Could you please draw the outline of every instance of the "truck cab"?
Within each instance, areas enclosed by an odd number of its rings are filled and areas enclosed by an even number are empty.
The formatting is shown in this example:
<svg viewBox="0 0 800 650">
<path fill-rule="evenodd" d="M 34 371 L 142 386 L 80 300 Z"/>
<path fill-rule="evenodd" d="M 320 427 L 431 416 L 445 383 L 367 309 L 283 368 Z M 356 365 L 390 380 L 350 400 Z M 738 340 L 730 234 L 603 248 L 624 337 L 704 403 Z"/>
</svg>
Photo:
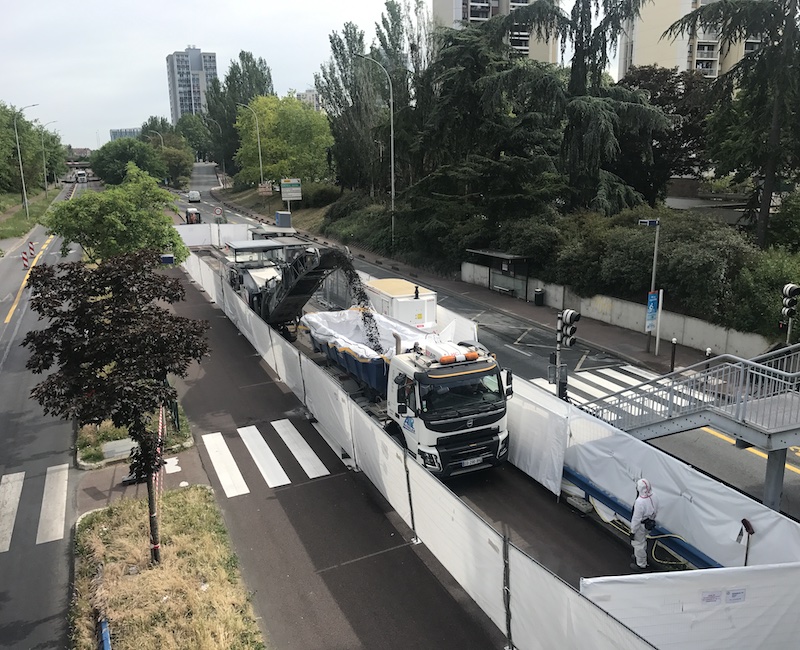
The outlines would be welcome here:
<svg viewBox="0 0 800 650">
<path fill-rule="evenodd" d="M 188 224 L 198 224 L 202 223 L 201 214 L 197 208 L 187 208 L 185 212 L 185 222 Z"/>
<path fill-rule="evenodd" d="M 420 464 L 437 476 L 444 478 L 500 464 L 508 458 L 507 400 L 512 393 L 510 372 L 502 370 L 495 359 L 483 350 L 458 344 L 439 343 L 434 345 L 428 344 L 424 350 L 393 356 L 389 368 L 387 399 L 388 432 L 417 459 Z"/>
</svg>

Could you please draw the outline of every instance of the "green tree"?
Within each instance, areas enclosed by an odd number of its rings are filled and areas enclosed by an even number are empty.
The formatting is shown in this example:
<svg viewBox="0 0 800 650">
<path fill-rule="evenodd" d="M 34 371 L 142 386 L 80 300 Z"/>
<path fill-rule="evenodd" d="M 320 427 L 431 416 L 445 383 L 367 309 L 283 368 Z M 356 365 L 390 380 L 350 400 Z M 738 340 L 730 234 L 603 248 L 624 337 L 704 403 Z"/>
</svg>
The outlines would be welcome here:
<svg viewBox="0 0 800 650">
<path fill-rule="evenodd" d="M 160 133 L 165 139 L 168 134 L 173 134 L 176 130 L 173 126 L 168 118 L 161 116 L 150 116 L 141 126 L 141 132 L 139 139 L 144 142 L 153 143 L 155 138 L 155 145 L 161 144 L 157 134 L 155 133 Z"/>
<path fill-rule="evenodd" d="M 45 226 L 54 234 L 63 237 L 62 254 L 66 254 L 70 241 L 79 244 L 90 261 L 94 262 L 143 249 L 153 249 L 162 252 L 173 252 L 177 264 L 188 258 L 188 250 L 174 227 L 170 215 L 165 211 L 173 205 L 173 198 L 170 193 L 158 187 L 157 182 L 133 163 L 128 163 L 126 179 L 120 186 L 107 188 L 104 192 L 84 192 L 70 201 L 58 203 L 45 219 Z"/>
<path fill-rule="evenodd" d="M 225 161 L 228 172 L 232 175 L 235 171 L 235 155 L 241 145 L 235 125 L 239 109 L 238 104 L 248 104 L 254 97 L 274 94 L 271 71 L 265 60 L 260 57 L 256 59 L 250 51 L 240 51 L 238 60 L 232 60 L 223 82 L 216 79 L 211 81 L 206 95 L 207 115 L 220 125 L 220 130 L 215 126 L 211 127 L 210 132 L 214 150 L 214 157 L 219 162 Z"/>
<path fill-rule="evenodd" d="M 211 139 L 211 133 L 202 115 L 184 114 L 178 121 L 175 129 L 185 138 L 195 157 L 200 158 L 205 158 L 211 150 L 212 146 Z"/>
<path fill-rule="evenodd" d="M 191 177 L 194 161 L 194 157 L 191 151 L 186 148 L 179 148 L 167 147 L 158 152 L 165 166 L 168 178 L 172 187 L 179 188 L 185 187 Z"/>
<path fill-rule="evenodd" d="M 250 105 L 258 116 L 265 179 L 276 180 L 286 177 L 298 177 L 307 181 L 318 181 L 324 178 L 327 172 L 327 150 L 333 143 L 326 117 L 292 96 L 282 98 L 261 96 L 254 99 Z M 237 154 L 237 161 L 241 170 L 237 176 L 237 180 L 248 183 L 259 182 L 260 173 L 255 120 L 251 111 L 242 108 L 237 123 L 243 145 Z"/>
<path fill-rule="evenodd" d="M 725 0 L 701 6 L 674 23 L 663 36 L 673 38 L 682 34 L 694 34 L 701 30 L 718 32 L 722 48 L 748 40 L 760 40 L 760 47 L 746 55 L 727 73 L 718 80 L 726 97 L 726 118 L 729 127 L 738 126 L 735 131 L 746 145 L 718 148 L 716 153 L 726 153 L 728 157 L 722 167 L 752 171 L 760 180 L 760 203 L 756 226 L 756 236 L 759 247 L 767 247 L 769 220 L 773 197 L 781 177 L 796 171 L 798 162 L 791 154 L 796 153 L 798 140 L 797 107 L 800 100 L 797 71 L 800 67 L 800 0 Z"/>
<path fill-rule="evenodd" d="M 126 176 L 128 169 L 128 163 L 132 163 L 155 178 L 163 179 L 166 172 L 164 164 L 157 154 L 156 150 L 144 142 L 131 138 L 122 138 L 107 143 L 91 154 L 90 165 L 92 169 L 106 184 L 115 185 L 122 183 Z"/>
<path fill-rule="evenodd" d="M 26 367 L 38 375 L 51 371 L 30 393 L 47 414 L 71 420 L 79 425 L 111 419 L 115 425 L 127 427 L 130 437 L 139 446 L 131 461 L 132 474 L 147 479 L 150 514 L 152 561 L 159 562 L 159 538 L 153 477 L 163 463 L 155 429 L 148 416 L 176 397 L 176 391 L 166 382 L 168 375 L 185 376 L 190 363 L 201 360 L 210 350 L 204 334 L 209 324 L 177 316 L 158 303 L 172 304 L 183 299 L 185 292 L 179 280 L 156 272 L 159 266 L 158 252 L 139 251 L 124 256 L 108 259 L 95 268 L 79 263 L 35 266 L 28 281 L 31 292 L 31 307 L 48 325 L 44 329 L 27 333 L 22 344 L 32 352 Z"/>
<path fill-rule="evenodd" d="M 683 71 L 655 66 L 632 67 L 618 85 L 633 90 L 644 90 L 648 95 L 650 104 L 659 107 L 669 119 L 668 128 L 653 130 L 651 140 L 638 143 L 631 137 L 621 147 L 620 155 L 611 168 L 614 173 L 627 180 L 646 200 L 652 207 L 665 197 L 667 186 L 671 177 L 679 175 L 698 175 L 706 171 L 709 166 L 705 149 L 705 118 L 712 109 L 711 82 L 697 71 Z M 652 147 L 652 164 L 642 164 L 647 158 L 647 149 Z"/>
<path fill-rule="evenodd" d="M 42 149 L 40 131 L 32 122 L 25 119 L 24 114 L 20 114 L 17 108 L 0 103 L 0 191 L 19 192 L 22 198 L 22 188 L 14 126 L 14 118 L 16 114 L 16 123 L 19 140 L 26 186 L 29 192 L 34 191 L 36 187 L 41 187 L 42 169 Z"/>
<path fill-rule="evenodd" d="M 631 135 L 641 142 L 649 142 L 653 130 L 668 127 L 662 111 L 648 104 L 645 93 L 604 85 L 604 74 L 619 37 L 627 21 L 638 17 L 641 7 L 650 0 L 575 0 L 570 13 L 566 13 L 555 0 L 537 0 L 514 11 L 508 16 L 500 19 L 503 30 L 493 30 L 495 40 L 505 39 L 519 24 L 530 28 L 535 37 L 542 40 L 559 39 L 564 46 L 571 44 L 573 49 L 564 115 L 565 126 L 562 147 L 563 169 L 568 176 L 571 191 L 570 204 L 573 208 L 590 208 L 609 215 L 640 202 L 641 198 L 626 181 L 610 170 Z M 644 151 L 643 164 L 651 164 L 652 156 L 649 148 Z"/>
</svg>

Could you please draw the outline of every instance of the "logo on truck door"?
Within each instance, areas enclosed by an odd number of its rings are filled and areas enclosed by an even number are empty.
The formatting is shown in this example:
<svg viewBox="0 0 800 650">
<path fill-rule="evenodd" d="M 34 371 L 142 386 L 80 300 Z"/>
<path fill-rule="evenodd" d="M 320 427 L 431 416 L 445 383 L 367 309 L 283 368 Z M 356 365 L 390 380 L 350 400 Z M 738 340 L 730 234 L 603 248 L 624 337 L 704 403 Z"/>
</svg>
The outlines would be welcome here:
<svg viewBox="0 0 800 650">
<path fill-rule="evenodd" d="M 406 417 L 404 420 L 403 424 L 403 428 L 408 430 L 412 433 L 415 433 L 414 424 L 414 418 L 410 417 Z"/>
</svg>

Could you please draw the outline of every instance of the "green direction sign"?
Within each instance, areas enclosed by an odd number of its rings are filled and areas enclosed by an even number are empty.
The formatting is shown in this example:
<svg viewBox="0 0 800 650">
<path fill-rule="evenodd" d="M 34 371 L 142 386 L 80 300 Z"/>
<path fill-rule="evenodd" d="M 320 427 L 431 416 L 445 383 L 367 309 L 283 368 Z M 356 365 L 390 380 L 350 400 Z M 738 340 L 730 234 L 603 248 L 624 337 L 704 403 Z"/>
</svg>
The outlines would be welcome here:
<svg viewBox="0 0 800 650">
<path fill-rule="evenodd" d="M 281 179 L 281 196 L 283 201 L 289 201 L 302 200 L 301 180 L 296 178 L 291 179 Z"/>
</svg>

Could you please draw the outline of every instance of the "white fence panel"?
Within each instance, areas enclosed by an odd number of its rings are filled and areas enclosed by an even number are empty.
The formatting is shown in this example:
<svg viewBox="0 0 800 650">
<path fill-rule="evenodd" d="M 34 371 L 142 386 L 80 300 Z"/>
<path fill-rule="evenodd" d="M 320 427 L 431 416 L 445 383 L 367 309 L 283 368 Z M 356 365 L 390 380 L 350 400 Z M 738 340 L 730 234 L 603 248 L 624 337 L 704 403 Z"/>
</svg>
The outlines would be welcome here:
<svg viewBox="0 0 800 650">
<path fill-rule="evenodd" d="M 514 381 L 515 394 L 508 402 L 509 461 L 558 496 L 561 490 L 564 456 L 568 441 L 567 415 L 570 408 L 566 402 L 546 393 L 539 387 L 524 381 Z"/>
<path fill-rule="evenodd" d="M 341 388 L 340 384 L 323 369 L 304 356 L 300 362 L 306 389 L 306 398 L 305 405 L 309 412 L 318 420 L 317 424 L 329 438 L 334 440 L 351 458 L 355 458 L 351 429 L 350 406 L 350 397 Z"/>
<path fill-rule="evenodd" d="M 282 382 L 286 384 L 301 401 L 305 404 L 305 390 L 303 383 L 300 359 L 302 352 L 273 330 L 271 334 L 272 348 L 275 361 L 274 369 Z M 261 320 L 251 310 L 254 319 Z"/>
<path fill-rule="evenodd" d="M 411 526 L 410 507 L 404 461 L 404 451 L 395 441 L 390 438 L 377 423 L 348 398 L 355 451 L 355 457 L 359 467 L 379 490 L 407 525 Z"/>
<path fill-rule="evenodd" d="M 581 592 L 662 650 L 716 650 L 722 648 L 753 648 L 781 650 L 798 646 L 800 635 L 800 617 L 796 614 L 800 609 L 800 564 L 729 568 L 661 574 L 581 579 Z"/>
<path fill-rule="evenodd" d="M 416 463 L 408 462 L 416 532 L 420 539 L 481 608 L 501 630 L 505 630 L 505 611 L 503 593 L 504 564 L 503 557 L 503 538 L 439 481 Z"/>
<path fill-rule="evenodd" d="M 650 644 L 517 548 L 512 545 L 509 552 L 511 599 L 511 627 L 514 646 L 519 650 L 635 650 L 653 648 Z"/>
</svg>

